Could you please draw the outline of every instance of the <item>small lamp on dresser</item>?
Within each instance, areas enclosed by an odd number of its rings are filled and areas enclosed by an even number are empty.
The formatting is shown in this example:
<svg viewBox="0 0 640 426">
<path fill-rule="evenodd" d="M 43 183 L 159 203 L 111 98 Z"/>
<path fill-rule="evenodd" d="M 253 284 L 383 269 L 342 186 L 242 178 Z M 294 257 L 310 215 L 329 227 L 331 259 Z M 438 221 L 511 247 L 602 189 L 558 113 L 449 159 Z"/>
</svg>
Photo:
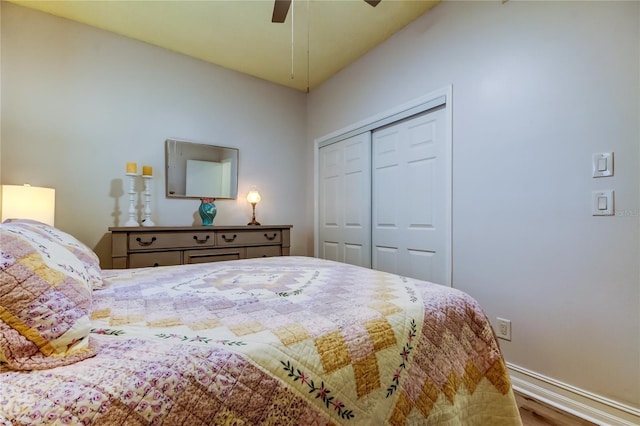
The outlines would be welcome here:
<svg viewBox="0 0 640 426">
<path fill-rule="evenodd" d="M 260 225 L 260 223 L 256 221 L 255 212 L 255 207 L 257 203 L 261 200 L 261 197 L 259 193 L 255 187 L 251 189 L 247 195 L 247 201 L 251 204 L 253 209 L 253 213 L 251 222 L 248 223 L 248 225 Z"/>
</svg>

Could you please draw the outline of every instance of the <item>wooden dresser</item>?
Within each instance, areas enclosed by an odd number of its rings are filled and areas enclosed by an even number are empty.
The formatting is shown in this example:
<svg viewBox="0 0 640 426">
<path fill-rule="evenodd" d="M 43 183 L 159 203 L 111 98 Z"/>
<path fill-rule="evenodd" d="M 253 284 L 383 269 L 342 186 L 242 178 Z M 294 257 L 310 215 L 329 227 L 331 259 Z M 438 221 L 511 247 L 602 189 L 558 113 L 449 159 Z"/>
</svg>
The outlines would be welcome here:
<svg viewBox="0 0 640 426">
<path fill-rule="evenodd" d="M 293 225 L 280 225 L 264 226 L 210 226 L 188 227 L 114 227 L 108 228 L 112 235 L 112 267 L 116 269 L 200 263 L 249 258 L 277 256 L 288 256 L 290 252 L 290 231 Z"/>
</svg>

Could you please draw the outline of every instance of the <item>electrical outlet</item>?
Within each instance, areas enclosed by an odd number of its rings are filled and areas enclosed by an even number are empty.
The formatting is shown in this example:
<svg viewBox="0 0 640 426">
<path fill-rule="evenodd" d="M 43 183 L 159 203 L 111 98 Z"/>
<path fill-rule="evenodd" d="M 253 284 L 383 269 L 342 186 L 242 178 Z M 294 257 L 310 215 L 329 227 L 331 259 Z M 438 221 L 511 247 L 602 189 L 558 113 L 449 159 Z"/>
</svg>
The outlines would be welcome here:
<svg viewBox="0 0 640 426">
<path fill-rule="evenodd" d="M 497 337 L 506 340 L 511 341 L 511 320 L 497 317 L 497 327 L 496 331 Z"/>
</svg>

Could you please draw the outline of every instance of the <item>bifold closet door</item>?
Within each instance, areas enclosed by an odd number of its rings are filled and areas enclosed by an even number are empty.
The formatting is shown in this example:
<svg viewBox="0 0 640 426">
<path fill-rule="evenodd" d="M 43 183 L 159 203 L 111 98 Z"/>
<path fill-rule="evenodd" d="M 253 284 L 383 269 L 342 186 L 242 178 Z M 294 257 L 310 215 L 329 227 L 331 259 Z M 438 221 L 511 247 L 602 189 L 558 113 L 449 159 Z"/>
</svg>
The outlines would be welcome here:
<svg viewBox="0 0 640 426">
<path fill-rule="evenodd" d="M 372 265 L 374 269 L 430 281 L 450 286 L 449 252 L 448 241 L 450 207 L 449 196 L 450 186 L 449 155 L 444 151 L 446 147 L 445 110 L 440 108 L 415 117 L 372 131 Z"/>
<path fill-rule="evenodd" d="M 318 211 L 319 257 L 371 268 L 371 180 L 371 147 L 370 131 L 320 148 L 319 153 L 319 190 Z"/>
</svg>

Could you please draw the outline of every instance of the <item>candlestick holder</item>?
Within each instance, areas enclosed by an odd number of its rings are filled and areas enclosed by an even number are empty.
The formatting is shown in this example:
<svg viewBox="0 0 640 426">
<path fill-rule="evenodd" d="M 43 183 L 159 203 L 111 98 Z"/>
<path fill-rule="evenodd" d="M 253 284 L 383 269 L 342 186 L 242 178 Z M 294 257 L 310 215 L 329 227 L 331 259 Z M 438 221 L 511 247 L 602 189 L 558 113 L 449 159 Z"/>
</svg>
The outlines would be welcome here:
<svg viewBox="0 0 640 426">
<path fill-rule="evenodd" d="M 142 226 L 148 227 L 155 226 L 155 225 L 151 218 L 151 206 L 150 208 L 151 200 L 151 183 L 152 175 L 142 175 L 144 182 L 144 195 L 145 199 L 144 218 L 142 221 Z"/>
<path fill-rule="evenodd" d="M 136 215 L 135 184 L 135 178 L 139 175 L 135 173 L 126 173 L 128 180 L 129 187 L 128 191 L 129 197 L 129 207 L 128 212 L 129 218 L 124 226 L 130 227 L 139 226 Z"/>
</svg>

